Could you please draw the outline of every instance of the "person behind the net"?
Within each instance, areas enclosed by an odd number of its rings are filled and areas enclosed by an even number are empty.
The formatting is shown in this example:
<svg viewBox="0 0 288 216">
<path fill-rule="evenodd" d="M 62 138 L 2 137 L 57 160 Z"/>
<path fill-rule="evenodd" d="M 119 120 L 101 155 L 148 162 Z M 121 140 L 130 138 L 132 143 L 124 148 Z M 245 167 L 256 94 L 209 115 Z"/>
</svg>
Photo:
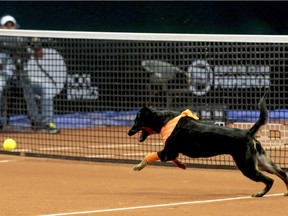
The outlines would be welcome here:
<svg viewBox="0 0 288 216">
<path fill-rule="evenodd" d="M 50 133 L 58 133 L 60 130 L 55 125 L 53 120 L 54 112 L 54 106 L 52 90 L 47 83 L 41 83 L 31 82 L 23 65 L 31 53 L 34 55 L 34 58 L 39 59 L 43 58 L 43 51 L 38 38 L 11 37 L 0 37 L 0 46 L 3 52 L 0 53 L 0 62 L 2 59 L 2 69 L 0 73 L 0 129 L 3 123 L 2 108 L 2 103 L 3 91 L 8 81 L 10 80 L 21 71 L 21 75 L 18 74 L 18 81 L 20 77 L 20 83 L 23 90 L 23 94 L 27 105 L 29 115 L 34 129 L 41 129 L 45 132 Z M 19 27 L 14 17 L 9 15 L 1 16 L 0 23 L 2 29 L 16 29 Z M 36 95 L 40 95 L 41 112 L 39 111 L 36 99 Z M 30 52 L 28 51 L 28 44 Z"/>
</svg>

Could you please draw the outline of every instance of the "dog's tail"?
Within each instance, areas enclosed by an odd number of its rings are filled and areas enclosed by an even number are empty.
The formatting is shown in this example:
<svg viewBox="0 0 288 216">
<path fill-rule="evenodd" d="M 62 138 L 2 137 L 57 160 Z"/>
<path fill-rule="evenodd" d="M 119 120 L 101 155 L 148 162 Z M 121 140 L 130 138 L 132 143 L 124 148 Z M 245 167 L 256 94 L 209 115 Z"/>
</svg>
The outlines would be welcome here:
<svg viewBox="0 0 288 216">
<path fill-rule="evenodd" d="M 259 118 L 255 124 L 250 128 L 250 132 L 252 136 L 254 136 L 260 128 L 262 126 L 266 124 L 268 120 L 268 112 L 267 107 L 265 101 L 266 96 L 269 91 L 269 88 L 262 97 L 259 102 L 258 106 L 260 110 L 260 114 Z"/>
</svg>

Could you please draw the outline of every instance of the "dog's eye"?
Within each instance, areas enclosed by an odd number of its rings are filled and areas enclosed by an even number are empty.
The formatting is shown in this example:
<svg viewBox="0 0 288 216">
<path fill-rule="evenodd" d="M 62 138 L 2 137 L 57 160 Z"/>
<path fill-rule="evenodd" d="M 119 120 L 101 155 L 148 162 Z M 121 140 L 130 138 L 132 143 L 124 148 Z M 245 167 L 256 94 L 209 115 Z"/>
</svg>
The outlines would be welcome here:
<svg viewBox="0 0 288 216">
<path fill-rule="evenodd" d="M 133 122 L 137 125 L 140 125 L 141 123 L 141 122 L 136 120 Z"/>
<path fill-rule="evenodd" d="M 142 121 L 139 121 L 135 120 L 134 123 L 136 125 L 139 127 L 143 126 L 144 125 Z"/>
</svg>

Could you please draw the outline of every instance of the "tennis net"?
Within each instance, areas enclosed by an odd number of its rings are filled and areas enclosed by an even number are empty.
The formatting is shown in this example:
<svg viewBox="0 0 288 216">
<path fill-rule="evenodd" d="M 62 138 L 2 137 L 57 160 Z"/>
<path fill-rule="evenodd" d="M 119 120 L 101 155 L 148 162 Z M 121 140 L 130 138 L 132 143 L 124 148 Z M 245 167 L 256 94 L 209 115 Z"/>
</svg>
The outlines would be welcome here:
<svg viewBox="0 0 288 216">
<path fill-rule="evenodd" d="M 163 144 L 157 135 L 153 135 L 143 144 L 139 144 L 136 138 L 128 137 L 126 132 L 132 124 L 138 110 L 144 106 L 152 106 L 160 108 L 167 108 L 180 111 L 189 108 L 205 122 L 230 127 L 246 128 L 257 120 L 259 114 L 257 103 L 266 90 L 271 89 L 266 101 L 269 111 L 269 122 L 258 136 L 273 160 L 284 168 L 288 168 L 286 140 L 288 79 L 286 75 L 287 65 L 288 36 L 174 34 L 87 32 L 11 30 L 0 29 L 0 55 L 1 77 L 0 88 L 3 100 L 1 100 L 1 131 L 4 137 L 13 137 L 18 143 L 18 148 L 11 153 L 38 156 L 85 160 L 134 162 L 142 159 L 147 153 L 160 150 Z M 44 86 L 48 98 L 53 99 L 53 121 L 62 132 L 55 134 L 44 133 L 33 126 L 37 112 L 43 120 L 45 116 L 43 97 L 37 92 L 29 100 L 21 82 L 21 72 L 26 73 L 30 83 Z M 209 166 L 232 167 L 236 166 L 229 155 L 222 155 L 217 157 L 196 159 L 182 158 L 190 166 Z"/>
</svg>

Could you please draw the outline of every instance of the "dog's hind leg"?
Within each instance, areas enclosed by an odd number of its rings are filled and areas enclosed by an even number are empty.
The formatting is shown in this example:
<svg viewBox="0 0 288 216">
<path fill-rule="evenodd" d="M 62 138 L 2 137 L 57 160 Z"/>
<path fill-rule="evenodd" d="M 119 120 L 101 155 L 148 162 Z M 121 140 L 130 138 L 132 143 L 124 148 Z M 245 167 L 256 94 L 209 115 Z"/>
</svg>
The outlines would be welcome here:
<svg viewBox="0 0 288 216">
<path fill-rule="evenodd" d="M 288 196 L 288 179 L 286 172 L 281 169 L 278 165 L 271 161 L 269 157 L 265 157 L 268 155 L 262 155 L 258 157 L 258 167 L 259 169 L 267 172 L 271 174 L 274 174 L 280 178 L 285 183 L 287 191 L 285 194 L 284 192 L 284 196 Z"/>
<path fill-rule="evenodd" d="M 273 162 L 267 154 L 266 152 L 261 145 L 262 144 L 258 141 L 256 141 L 256 148 L 258 153 L 257 157 L 258 163 L 258 168 L 271 174 L 275 174 L 277 176 L 285 183 L 287 190 L 286 194 L 285 192 L 284 195 L 284 196 L 288 196 L 288 178 L 286 172 L 282 170 L 279 166 Z"/>
<path fill-rule="evenodd" d="M 265 184 L 265 188 L 261 191 L 257 193 L 250 195 L 253 197 L 261 197 L 265 195 L 271 188 L 274 182 L 274 180 L 266 176 L 261 172 L 255 168 L 256 169 L 249 169 L 251 168 L 243 170 L 241 169 L 240 169 L 244 175 L 254 181 L 259 182 L 263 182 Z"/>
<path fill-rule="evenodd" d="M 264 175 L 263 173 L 256 169 L 245 172 L 243 172 L 244 175 L 254 181 L 259 182 L 263 182 L 265 184 L 265 188 L 259 192 L 251 195 L 253 197 L 261 197 L 265 195 L 271 188 L 274 182 L 274 180 Z"/>
<path fill-rule="evenodd" d="M 257 161 L 256 157 L 252 156 L 249 156 L 249 157 L 243 160 L 244 159 L 241 159 L 233 157 L 239 169 L 243 174 L 244 175 L 250 179 L 257 182 L 261 182 L 265 184 L 265 188 L 261 191 L 257 193 L 250 195 L 253 197 L 261 197 L 265 195 L 271 188 L 274 182 L 274 180 L 265 175 L 260 171 L 258 170 L 257 165 Z"/>
</svg>

